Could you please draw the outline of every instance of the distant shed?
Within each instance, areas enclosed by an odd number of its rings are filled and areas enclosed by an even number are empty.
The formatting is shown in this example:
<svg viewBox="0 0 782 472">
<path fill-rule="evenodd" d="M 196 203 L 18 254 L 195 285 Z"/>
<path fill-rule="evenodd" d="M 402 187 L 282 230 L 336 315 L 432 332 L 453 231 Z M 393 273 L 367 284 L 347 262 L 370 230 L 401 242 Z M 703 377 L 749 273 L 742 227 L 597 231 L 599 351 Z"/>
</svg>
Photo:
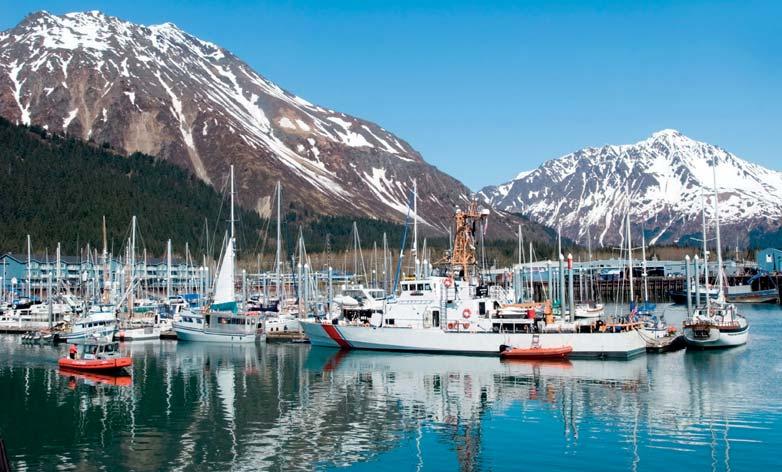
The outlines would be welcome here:
<svg viewBox="0 0 782 472">
<path fill-rule="evenodd" d="M 756 254 L 756 261 L 759 269 L 770 272 L 782 272 L 782 249 L 767 248 L 759 251 Z"/>
</svg>

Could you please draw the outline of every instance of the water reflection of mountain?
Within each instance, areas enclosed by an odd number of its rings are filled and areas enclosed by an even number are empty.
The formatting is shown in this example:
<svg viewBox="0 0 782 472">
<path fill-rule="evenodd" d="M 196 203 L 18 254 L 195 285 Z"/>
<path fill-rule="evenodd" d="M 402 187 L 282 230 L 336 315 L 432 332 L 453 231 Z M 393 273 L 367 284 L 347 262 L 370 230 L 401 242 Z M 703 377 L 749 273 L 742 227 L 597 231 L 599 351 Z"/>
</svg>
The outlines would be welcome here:
<svg viewBox="0 0 782 472">
<path fill-rule="evenodd" d="M 504 363 L 495 358 L 337 351 L 294 345 L 262 346 L 228 346 L 162 342 L 128 344 L 134 356 L 133 385 L 126 387 L 75 382 L 58 375 L 52 363 L 58 353 L 41 349 L 34 354 L 0 341 L 0 347 L 11 361 L 0 368 L 0 405 L 15 405 L 0 416 L 0 431 L 7 439 L 14 463 L 21 468 L 69 467 L 150 470 L 191 468 L 273 470 L 310 469 L 370 461 L 400 447 L 405 438 L 414 438 L 419 456 L 421 434 L 435 435 L 462 470 L 478 470 L 497 449 L 546 436 L 553 459 L 576 451 L 612 455 L 612 464 L 624 469 L 642 464 L 654 454 L 666 455 L 683 450 L 700 450 L 719 458 L 718 464 L 731 464 L 730 454 L 724 451 L 735 428 L 747 426 L 754 404 L 746 400 L 758 397 L 737 374 L 736 364 L 746 353 L 739 350 L 726 353 L 684 353 L 635 359 L 627 362 L 579 361 L 556 363 Z M 700 456 L 692 455 L 694 469 L 701 465 Z M 508 440 L 497 429 L 519 435 Z"/>
</svg>

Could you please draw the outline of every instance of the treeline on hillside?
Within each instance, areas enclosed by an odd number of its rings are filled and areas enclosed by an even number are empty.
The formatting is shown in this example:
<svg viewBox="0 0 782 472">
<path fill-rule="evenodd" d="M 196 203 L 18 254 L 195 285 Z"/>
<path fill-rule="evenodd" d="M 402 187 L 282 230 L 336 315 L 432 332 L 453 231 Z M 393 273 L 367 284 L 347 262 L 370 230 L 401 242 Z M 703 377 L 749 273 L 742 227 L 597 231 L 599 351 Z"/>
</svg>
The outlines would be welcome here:
<svg viewBox="0 0 782 472">
<path fill-rule="evenodd" d="M 150 156 L 138 153 L 127 157 L 116 154 L 105 147 L 98 147 L 73 138 L 55 135 L 37 127 L 21 127 L 0 118 L 0 213 L 2 220 L 0 227 L 0 248 L 4 251 L 26 251 L 26 235 L 31 234 L 35 253 L 56 247 L 57 242 L 62 242 L 64 254 L 75 254 L 88 243 L 99 248 L 102 240 L 101 217 L 106 216 L 108 238 L 115 254 L 120 253 L 129 235 L 131 216 L 137 215 L 139 231 L 139 247 L 144 246 L 152 256 L 164 254 L 167 239 L 172 238 L 181 253 L 185 242 L 189 242 L 194 251 L 206 248 L 206 219 L 209 225 L 210 238 L 222 240 L 228 213 L 226 200 L 212 188 L 181 168 Z M 241 221 L 239 239 L 255 241 L 263 220 L 254 212 L 239 209 L 238 216 Z"/>
<path fill-rule="evenodd" d="M 183 256 L 186 241 L 196 261 L 204 254 L 217 257 L 226 231 L 229 212 L 227 198 L 186 170 L 162 160 L 138 152 L 128 157 L 117 154 L 106 145 L 100 146 L 51 133 L 39 127 L 17 126 L 0 117 L 0 251 L 26 252 L 26 234 L 31 234 L 34 253 L 40 254 L 47 250 L 51 256 L 58 242 L 62 243 L 64 255 L 82 254 L 88 243 L 93 249 L 102 247 L 102 217 L 106 217 L 109 248 L 114 255 L 121 255 L 130 234 L 131 217 L 136 214 L 139 230 L 137 247 L 146 249 L 150 257 L 161 257 L 165 252 L 166 240 L 172 238 L 175 254 Z M 387 235 L 389 250 L 398 253 L 405 225 L 376 219 L 308 214 L 289 207 L 282 229 L 284 254 L 293 254 L 300 229 L 310 254 L 330 252 L 336 256 L 352 246 L 352 228 L 355 221 L 364 250 L 370 250 L 375 242 L 382 251 L 383 232 Z M 261 218 L 256 212 L 237 207 L 237 239 L 240 258 L 254 261 L 259 253 L 267 255 L 274 253 L 275 222 Z M 516 241 L 487 240 L 485 244 L 487 264 L 506 264 L 516 260 Z M 434 259 L 438 259 L 449 246 L 448 238 L 440 236 L 427 240 Z M 536 252 L 546 255 L 551 248 L 536 242 Z M 420 245 L 427 234 L 427 228 L 420 228 Z M 406 247 L 410 247 L 412 228 L 408 228 Z"/>
</svg>

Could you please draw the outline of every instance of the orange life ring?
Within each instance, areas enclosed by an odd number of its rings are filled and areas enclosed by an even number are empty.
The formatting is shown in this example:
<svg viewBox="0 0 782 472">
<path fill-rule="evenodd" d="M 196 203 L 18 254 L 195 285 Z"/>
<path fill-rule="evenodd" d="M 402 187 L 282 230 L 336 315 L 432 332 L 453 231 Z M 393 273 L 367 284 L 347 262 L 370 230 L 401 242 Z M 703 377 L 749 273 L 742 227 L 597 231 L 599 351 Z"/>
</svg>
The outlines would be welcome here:
<svg viewBox="0 0 782 472">
<path fill-rule="evenodd" d="M 453 284 L 453 279 L 449 277 L 444 280 L 444 285 L 446 288 L 450 288 Z"/>
<path fill-rule="evenodd" d="M 463 324 L 463 328 L 466 329 L 464 330 L 469 329 L 470 325 L 470 324 L 466 322 L 464 323 Z"/>
<path fill-rule="evenodd" d="M 453 322 L 449 322 L 447 325 L 447 326 L 449 330 L 453 330 L 454 328 L 454 324 Z"/>
<path fill-rule="evenodd" d="M 471 315 L 472 312 L 471 311 L 469 308 L 465 308 L 462 314 L 464 319 L 469 319 Z"/>
</svg>

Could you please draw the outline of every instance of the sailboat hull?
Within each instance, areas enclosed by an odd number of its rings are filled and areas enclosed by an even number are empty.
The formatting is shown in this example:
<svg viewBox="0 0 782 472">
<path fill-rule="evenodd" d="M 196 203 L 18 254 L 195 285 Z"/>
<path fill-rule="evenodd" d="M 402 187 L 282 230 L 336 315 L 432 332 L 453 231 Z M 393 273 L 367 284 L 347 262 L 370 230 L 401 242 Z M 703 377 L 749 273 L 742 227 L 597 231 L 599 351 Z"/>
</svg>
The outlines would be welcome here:
<svg viewBox="0 0 782 472">
<path fill-rule="evenodd" d="M 228 333 L 210 332 L 209 330 L 197 329 L 174 325 L 174 330 L 177 336 L 177 340 L 181 341 L 202 342 L 229 343 L 254 343 L 259 336 L 255 333 Z"/>
<path fill-rule="evenodd" d="M 743 328 L 736 330 L 720 330 L 717 326 L 712 326 L 708 328 L 698 327 L 685 327 L 683 331 L 688 348 L 703 349 L 714 349 L 734 347 L 746 344 L 748 340 L 749 330 L 749 326 L 745 325 Z"/>
</svg>

